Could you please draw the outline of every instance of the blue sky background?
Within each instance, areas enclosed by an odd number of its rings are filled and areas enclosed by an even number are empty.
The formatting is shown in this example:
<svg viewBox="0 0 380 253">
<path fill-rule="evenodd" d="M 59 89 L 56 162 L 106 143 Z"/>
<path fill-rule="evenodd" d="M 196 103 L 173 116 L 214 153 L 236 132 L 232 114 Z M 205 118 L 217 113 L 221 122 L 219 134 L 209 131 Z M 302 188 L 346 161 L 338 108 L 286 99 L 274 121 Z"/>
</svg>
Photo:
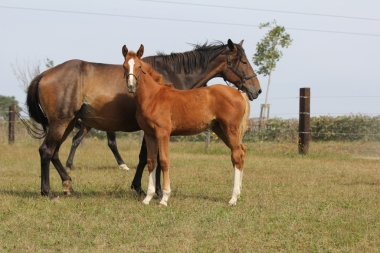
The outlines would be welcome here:
<svg viewBox="0 0 380 253">
<path fill-rule="evenodd" d="M 10 1 L 0 0 L 0 95 L 13 96 L 23 105 L 26 97 L 12 71 L 11 64 L 41 61 L 41 71 L 45 70 L 43 60 L 48 56 L 56 65 L 71 59 L 80 59 L 94 62 L 122 64 L 121 48 L 125 43 L 130 50 L 137 50 L 140 44 L 145 45 L 145 56 L 153 55 L 160 51 L 167 53 L 193 50 L 191 44 L 219 40 L 226 43 L 229 38 L 237 43 L 244 39 L 244 47 L 248 58 L 252 59 L 257 44 L 269 30 L 257 28 L 259 24 L 276 20 L 278 24 L 284 26 L 293 39 L 293 44 L 287 49 L 282 50 L 284 55 L 273 74 L 268 98 L 271 105 L 271 117 L 298 118 L 299 88 L 311 87 L 311 116 L 326 115 L 336 116 L 350 113 L 357 114 L 380 115 L 380 83 L 380 0 L 356 0 L 282 1 L 278 0 L 256 1 L 249 0 L 231 1 L 222 0 L 214 1 L 197 0 L 193 1 L 152 1 L 130 0 L 96 1 L 16 0 Z M 268 77 L 258 76 L 264 92 L 257 100 L 251 102 L 251 117 L 258 117 L 260 112 L 260 104 L 264 102 Z M 212 79 L 209 84 L 224 82 L 222 79 Z"/>
</svg>

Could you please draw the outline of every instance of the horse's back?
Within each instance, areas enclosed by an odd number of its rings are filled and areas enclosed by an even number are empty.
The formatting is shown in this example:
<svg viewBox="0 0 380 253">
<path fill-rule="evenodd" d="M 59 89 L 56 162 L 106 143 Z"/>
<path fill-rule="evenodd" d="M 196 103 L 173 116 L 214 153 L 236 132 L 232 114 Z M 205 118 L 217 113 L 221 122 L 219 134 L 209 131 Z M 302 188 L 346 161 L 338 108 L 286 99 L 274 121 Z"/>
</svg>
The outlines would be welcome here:
<svg viewBox="0 0 380 253">
<path fill-rule="evenodd" d="M 125 87 L 124 71 L 122 65 L 107 64 L 88 62 L 80 60 L 69 60 L 44 72 L 39 84 L 39 93 L 40 103 L 48 118 L 57 118 L 74 117 L 81 118 L 83 122 L 90 126 L 100 130 L 111 131 L 122 131 L 139 130 L 134 117 L 136 109 L 134 99 L 127 91 Z"/>
<path fill-rule="evenodd" d="M 239 121 L 245 112 L 246 105 L 245 100 L 240 91 L 224 85 L 214 85 L 191 90 L 178 90 L 168 87 L 162 87 L 160 93 L 155 96 L 155 99 L 149 108 L 145 113 L 149 114 L 149 124 L 168 125 L 170 120 L 171 130 L 171 135 L 189 135 L 196 134 L 211 128 L 215 121 L 222 121 L 227 124 L 230 121 Z"/>
</svg>

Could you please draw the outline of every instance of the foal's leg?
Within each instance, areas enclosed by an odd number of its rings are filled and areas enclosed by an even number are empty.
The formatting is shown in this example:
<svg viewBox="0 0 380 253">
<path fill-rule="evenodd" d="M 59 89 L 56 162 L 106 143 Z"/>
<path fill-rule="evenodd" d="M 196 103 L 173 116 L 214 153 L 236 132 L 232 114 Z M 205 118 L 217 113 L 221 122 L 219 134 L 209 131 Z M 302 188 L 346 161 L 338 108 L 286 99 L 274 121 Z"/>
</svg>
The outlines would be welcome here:
<svg viewBox="0 0 380 253">
<path fill-rule="evenodd" d="M 39 149 L 41 160 L 41 194 L 47 196 L 51 195 L 50 186 L 49 166 L 51 161 L 55 167 L 61 178 L 64 191 L 65 195 L 71 195 L 73 191 L 72 185 L 72 181 L 70 177 L 67 173 L 60 161 L 58 153 L 60 147 L 62 143 L 67 137 L 72 130 L 74 126 L 74 121 L 67 120 L 67 121 L 57 123 L 56 125 L 54 121 L 50 126 L 46 137 L 44 141 Z"/>
<path fill-rule="evenodd" d="M 225 126 L 222 128 L 220 124 L 216 124 L 212 129 L 218 136 L 231 150 L 231 159 L 234 169 L 234 183 L 232 193 L 232 197 L 228 204 L 231 205 L 236 205 L 237 200 L 240 196 L 242 187 L 243 169 L 244 165 L 244 160 L 246 152 L 246 148 L 244 144 L 242 144 L 239 135 L 238 126 L 234 127 L 229 127 Z"/>
<path fill-rule="evenodd" d="M 147 164 L 147 150 L 145 138 L 144 138 L 142 142 L 142 143 L 139 155 L 139 162 L 137 166 L 135 175 L 131 185 L 131 189 L 135 189 L 138 194 L 141 195 L 146 195 L 144 191 L 142 190 L 141 185 L 142 176 L 144 169 Z M 162 197 L 162 193 L 160 181 L 161 171 L 161 166 L 159 160 L 158 163 L 156 171 L 156 193 L 160 199 Z"/>
<path fill-rule="evenodd" d="M 122 169 L 128 171 L 130 170 L 121 157 L 118 151 L 118 149 L 116 143 L 116 133 L 114 132 L 105 132 L 107 133 L 108 145 L 115 157 L 119 166 L 119 169 Z"/>
<path fill-rule="evenodd" d="M 147 159 L 149 175 L 148 186 L 147 195 L 143 201 L 144 204 L 149 204 L 155 192 L 156 171 L 157 161 L 158 148 L 157 141 L 155 137 L 156 136 L 152 136 L 145 134 L 144 138 L 146 139 L 147 153 Z"/>
<path fill-rule="evenodd" d="M 70 151 L 69 156 L 66 163 L 66 167 L 71 169 L 72 170 L 76 169 L 75 168 L 73 164 L 73 161 L 76 150 L 79 145 L 84 138 L 91 129 L 92 128 L 88 126 L 82 122 L 81 125 L 80 129 L 77 134 L 73 137 L 72 144 Z"/>
<path fill-rule="evenodd" d="M 162 205 L 167 206 L 167 203 L 170 196 L 171 190 L 170 185 L 169 168 L 170 164 L 169 155 L 169 141 L 170 135 L 165 135 L 167 136 L 163 136 L 158 139 L 158 144 L 159 152 L 160 154 L 159 159 L 161 163 L 163 175 L 163 191 L 162 189 L 163 195 L 159 205 Z"/>
</svg>

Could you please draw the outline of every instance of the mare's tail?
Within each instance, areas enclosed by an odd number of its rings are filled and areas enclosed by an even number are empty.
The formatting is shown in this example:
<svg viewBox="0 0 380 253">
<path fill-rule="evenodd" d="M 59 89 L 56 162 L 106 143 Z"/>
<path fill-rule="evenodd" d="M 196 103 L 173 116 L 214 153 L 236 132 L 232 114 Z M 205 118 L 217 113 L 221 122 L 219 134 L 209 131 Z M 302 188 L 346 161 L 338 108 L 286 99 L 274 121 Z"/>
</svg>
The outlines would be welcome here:
<svg viewBox="0 0 380 253">
<path fill-rule="evenodd" d="M 28 88 L 27 95 L 26 105 L 27 105 L 29 117 L 38 123 L 42 125 L 43 130 L 40 129 L 34 124 L 25 120 L 22 120 L 27 129 L 29 134 L 33 137 L 39 139 L 44 138 L 46 134 L 48 125 L 48 120 L 41 108 L 39 103 L 39 99 L 38 90 L 39 83 L 43 76 L 43 73 L 34 78 L 31 82 Z"/>
<path fill-rule="evenodd" d="M 246 94 L 245 93 L 241 93 L 245 101 L 245 109 L 244 114 L 241 121 L 239 131 L 239 140 L 241 144 L 242 142 L 242 140 L 246 131 L 248 127 L 248 124 L 250 112 L 250 103 L 248 98 Z"/>
</svg>

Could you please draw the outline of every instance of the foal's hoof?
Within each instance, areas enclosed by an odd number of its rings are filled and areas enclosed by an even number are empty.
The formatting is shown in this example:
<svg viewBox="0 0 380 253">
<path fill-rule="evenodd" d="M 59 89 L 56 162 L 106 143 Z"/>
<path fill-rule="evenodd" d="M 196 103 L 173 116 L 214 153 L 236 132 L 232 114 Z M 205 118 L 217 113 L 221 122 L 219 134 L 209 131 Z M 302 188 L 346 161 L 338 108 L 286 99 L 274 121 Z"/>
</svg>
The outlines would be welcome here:
<svg viewBox="0 0 380 253">
<path fill-rule="evenodd" d="M 69 196 L 71 196 L 72 195 L 74 191 L 72 186 L 72 182 L 69 180 L 64 181 L 62 182 L 63 190 L 64 195 Z"/>
<path fill-rule="evenodd" d="M 131 185 L 131 189 L 136 191 L 139 196 L 146 196 L 146 193 L 142 190 L 141 186 L 137 186 Z"/>
<path fill-rule="evenodd" d="M 167 202 L 163 200 L 161 200 L 159 204 L 159 207 L 167 207 Z"/>
<path fill-rule="evenodd" d="M 151 202 L 145 199 L 142 201 L 142 204 L 147 205 L 149 205 L 149 202 Z"/>
</svg>

